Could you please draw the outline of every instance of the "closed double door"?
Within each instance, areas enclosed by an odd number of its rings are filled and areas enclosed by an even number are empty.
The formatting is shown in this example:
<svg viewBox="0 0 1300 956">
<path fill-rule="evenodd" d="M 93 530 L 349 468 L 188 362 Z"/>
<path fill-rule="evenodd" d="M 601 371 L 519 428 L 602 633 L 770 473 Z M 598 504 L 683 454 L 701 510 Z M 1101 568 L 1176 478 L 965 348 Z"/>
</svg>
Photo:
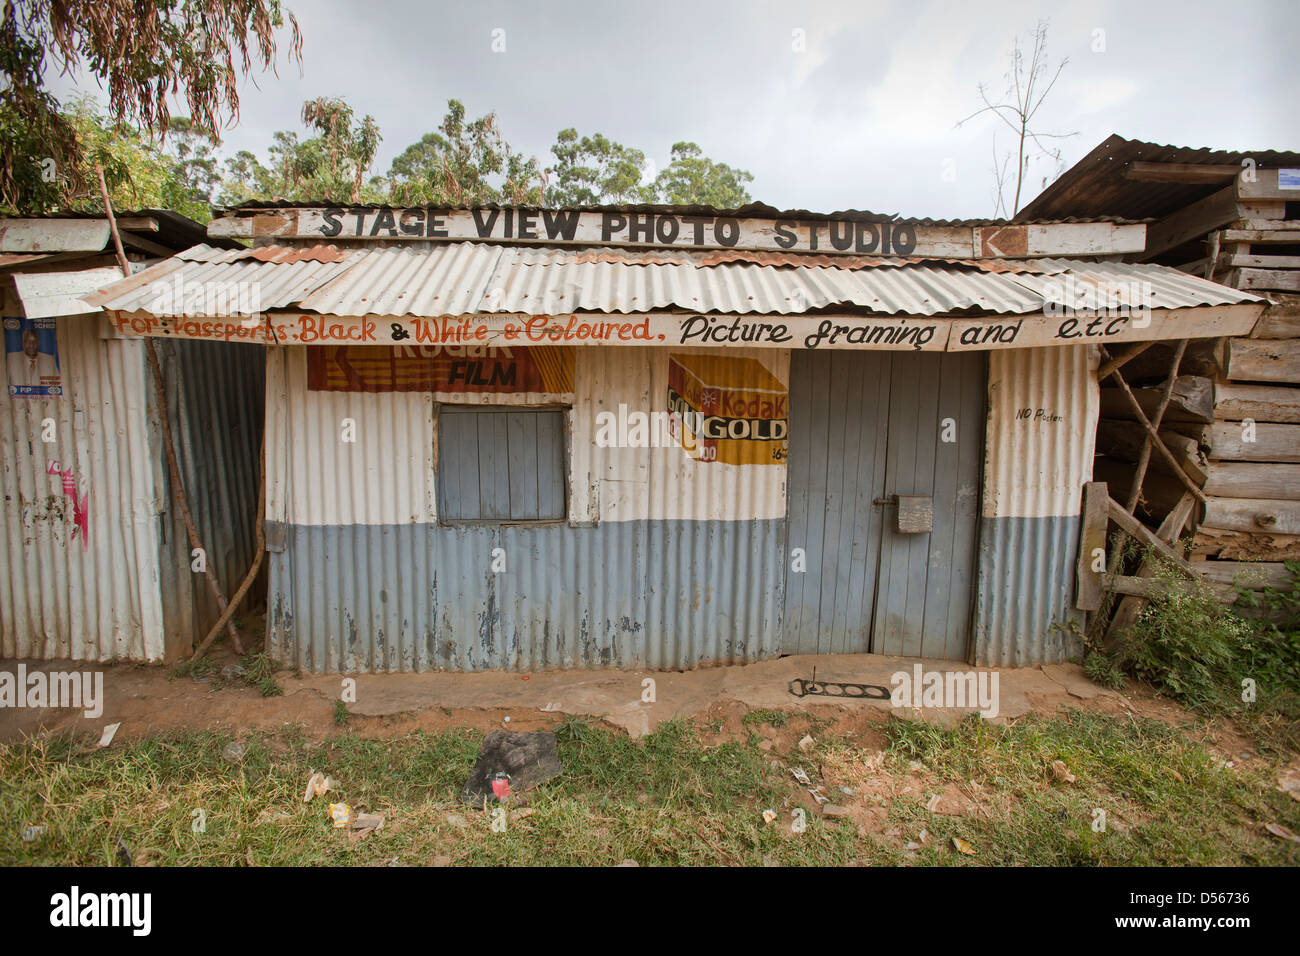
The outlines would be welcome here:
<svg viewBox="0 0 1300 956">
<path fill-rule="evenodd" d="M 790 381 L 790 454 L 788 466 L 788 551 L 782 652 L 789 654 L 868 652 L 962 660 L 968 657 L 985 414 L 986 362 L 982 353 L 797 351 L 792 354 Z M 929 531 L 900 531 L 899 496 L 904 496 L 908 527 L 924 527 L 927 504 L 933 510 Z"/>
</svg>

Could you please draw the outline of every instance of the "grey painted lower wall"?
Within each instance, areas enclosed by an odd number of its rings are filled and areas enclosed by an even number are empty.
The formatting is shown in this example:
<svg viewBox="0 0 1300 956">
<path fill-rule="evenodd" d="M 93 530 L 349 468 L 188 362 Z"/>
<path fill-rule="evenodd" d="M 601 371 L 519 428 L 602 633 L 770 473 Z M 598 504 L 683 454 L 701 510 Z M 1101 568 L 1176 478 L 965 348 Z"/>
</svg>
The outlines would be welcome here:
<svg viewBox="0 0 1300 956">
<path fill-rule="evenodd" d="M 466 670 L 604 666 L 661 669 L 751 661 L 779 654 L 784 594 L 784 520 L 610 522 L 583 529 L 566 525 L 450 527 L 428 525 L 286 526 L 268 528 L 268 538 L 283 544 L 270 558 L 268 629 L 276 657 L 311 672 Z M 1082 627 L 1082 614 L 1073 608 L 1073 572 L 1079 537 L 1079 517 L 981 519 L 974 620 L 974 663 L 985 666 L 1024 666 L 1060 662 L 1081 650 L 1069 623 Z"/>
<path fill-rule="evenodd" d="M 383 525 L 268 527 L 268 540 L 282 543 L 270 557 L 268 628 L 273 655 L 312 672 L 463 670 L 601 666 L 667 668 L 757 660 L 779 653 L 783 594 L 785 521 L 674 521 L 605 522 L 595 527 Z"/>
<path fill-rule="evenodd" d="M 1072 623 L 1081 630 L 1084 616 L 1074 606 L 1074 571 L 1082 522 L 1078 515 L 1061 517 L 1023 517 L 981 518 L 979 540 L 974 630 L 975 638 L 974 663 L 981 666 L 1028 666 L 1060 662 L 1082 651 L 1077 632 L 1068 626 Z"/>
</svg>

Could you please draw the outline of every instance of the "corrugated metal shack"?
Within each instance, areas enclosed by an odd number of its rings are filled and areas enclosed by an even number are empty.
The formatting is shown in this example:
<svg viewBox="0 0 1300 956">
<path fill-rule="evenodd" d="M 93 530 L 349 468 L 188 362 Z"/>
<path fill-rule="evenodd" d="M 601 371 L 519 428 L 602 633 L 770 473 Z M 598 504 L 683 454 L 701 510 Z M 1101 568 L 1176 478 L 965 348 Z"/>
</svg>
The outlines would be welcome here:
<svg viewBox="0 0 1300 956">
<path fill-rule="evenodd" d="M 1116 261 L 1145 244 L 1145 225 L 1125 221 L 933 222 L 857 213 L 639 206 L 559 210 L 342 207 L 266 204 L 234 208 L 209 226 L 209 237 L 252 240 L 250 250 L 197 246 L 91 299 L 111 314 L 118 334 L 266 345 L 268 640 L 276 656 L 313 672 L 592 666 L 674 668 L 800 653 L 876 652 L 1016 666 L 1059 660 L 1077 651 L 1074 586 L 1083 488 L 1090 479 L 1098 411 L 1098 344 L 1237 333 L 1253 325 L 1262 301 L 1169 268 Z M 242 283 L 261 290 L 257 315 L 213 309 L 188 294 L 160 310 L 151 288 L 200 289 Z M 1079 312 L 1078 289 L 1121 294 L 1110 312 Z"/>
<path fill-rule="evenodd" d="M 154 661 L 179 657 L 215 622 L 218 610 L 200 575 L 192 573 L 191 550 L 172 495 L 160 434 L 159 405 L 141 339 L 120 336 L 100 308 L 84 302 L 84 296 L 122 277 L 103 216 L 0 220 L 0 299 L 4 328 L 6 386 L 0 404 L 0 469 L 3 475 L 3 538 L 0 542 L 0 656 L 11 658 Z M 209 560 L 227 592 L 246 570 L 252 555 L 265 362 L 258 346 L 179 340 L 158 342 L 182 478 Z M 205 239 L 203 225 L 162 209 L 123 213 L 117 221 L 134 272 Z"/>
</svg>

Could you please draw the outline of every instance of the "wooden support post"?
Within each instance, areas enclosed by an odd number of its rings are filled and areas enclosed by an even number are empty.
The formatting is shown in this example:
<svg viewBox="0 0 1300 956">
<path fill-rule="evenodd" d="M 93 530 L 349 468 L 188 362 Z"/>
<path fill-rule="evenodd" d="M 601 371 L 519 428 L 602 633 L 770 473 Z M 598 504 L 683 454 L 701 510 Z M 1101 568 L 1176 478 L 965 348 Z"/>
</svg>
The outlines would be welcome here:
<svg viewBox="0 0 1300 956">
<path fill-rule="evenodd" d="M 1135 511 L 1149 464 L 1153 438 L 1159 440 L 1158 431 L 1162 422 L 1188 341 L 1184 339 L 1179 342 L 1175 350 L 1169 373 L 1162 389 L 1159 402 L 1149 424 L 1149 430 L 1138 459 L 1135 469 L 1135 475 L 1129 496 L 1128 510 L 1131 514 Z"/>
<path fill-rule="evenodd" d="M 1146 430 L 1155 448 L 1169 464 L 1175 476 L 1181 480 L 1190 492 L 1204 503 L 1206 496 L 1199 486 L 1185 473 L 1181 466 L 1159 437 L 1124 378 L 1116 371 L 1111 373 L 1111 377 L 1115 378 L 1120 386 L 1138 420 Z"/>
</svg>

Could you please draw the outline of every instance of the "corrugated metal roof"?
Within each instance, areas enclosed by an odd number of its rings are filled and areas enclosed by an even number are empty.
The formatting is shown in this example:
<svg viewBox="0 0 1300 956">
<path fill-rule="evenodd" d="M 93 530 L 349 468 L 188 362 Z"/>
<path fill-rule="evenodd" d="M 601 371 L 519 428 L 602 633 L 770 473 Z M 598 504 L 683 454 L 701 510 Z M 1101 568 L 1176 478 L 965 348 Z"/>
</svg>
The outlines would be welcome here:
<svg viewBox="0 0 1300 956">
<path fill-rule="evenodd" d="M 304 257 L 299 250 L 285 250 L 290 261 L 267 261 L 267 248 L 228 250 L 200 245 L 169 259 L 139 274 L 84 297 L 82 301 L 110 310 L 153 312 L 157 314 L 200 316 L 227 313 L 209 310 L 213 304 L 227 301 L 231 292 L 245 297 L 238 301 L 252 301 L 255 289 L 256 311 L 289 308 L 347 268 L 360 255 L 359 251 L 324 256 L 328 261 Z M 180 296 L 166 294 L 168 309 L 157 308 L 160 294 L 174 288 L 180 288 Z"/>
<path fill-rule="evenodd" d="M 43 318 L 64 315 L 76 315 L 99 310 L 83 301 L 82 297 L 110 283 L 122 279 L 123 273 L 119 267 L 111 266 L 70 272 L 46 272 L 26 274 L 18 273 L 13 276 L 16 291 L 23 304 L 24 312 L 27 318 Z"/>
<path fill-rule="evenodd" d="M 1125 171 L 1130 164 L 1138 161 L 1206 165 L 1240 165 L 1243 159 L 1250 158 L 1260 167 L 1300 166 L 1300 153 L 1274 150 L 1231 151 L 1156 144 L 1112 135 L 1047 187 L 1015 217 L 1015 222 L 1034 222 L 1046 217 L 1074 216 L 1089 217 L 1104 215 L 1128 217 L 1133 221 L 1161 217 L 1220 190 L 1223 185 L 1143 182 L 1126 178 Z"/>
<path fill-rule="evenodd" d="M 268 247 L 228 252 L 200 246 L 86 300 L 110 310 L 198 316 L 225 314 L 204 309 L 208 288 L 217 285 L 257 284 L 261 311 L 290 308 L 339 315 L 429 316 L 503 312 L 538 314 L 625 313 L 680 310 L 724 314 L 798 314 L 830 308 L 868 310 L 878 314 L 941 315 L 957 313 L 1028 314 L 1042 310 L 1049 277 L 1073 274 L 1081 281 L 1116 283 L 1150 282 L 1153 309 L 1227 304 L 1262 300 L 1163 266 L 1053 259 L 1019 262 L 1014 271 L 977 261 L 916 261 L 845 269 L 821 264 L 827 257 L 815 255 L 816 265 L 767 264 L 734 261 L 701 266 L 698 253 L 658 251 L 648 260 L 643 252 L 614 249 L 577 250 L 459 242 L 345 250 L 315 246 L 320 255 L 308 255 L 309 250 Z M 179 283 L 185 288 L 180 311 L 158 311 L 156 285 Z"/>
</svg>

